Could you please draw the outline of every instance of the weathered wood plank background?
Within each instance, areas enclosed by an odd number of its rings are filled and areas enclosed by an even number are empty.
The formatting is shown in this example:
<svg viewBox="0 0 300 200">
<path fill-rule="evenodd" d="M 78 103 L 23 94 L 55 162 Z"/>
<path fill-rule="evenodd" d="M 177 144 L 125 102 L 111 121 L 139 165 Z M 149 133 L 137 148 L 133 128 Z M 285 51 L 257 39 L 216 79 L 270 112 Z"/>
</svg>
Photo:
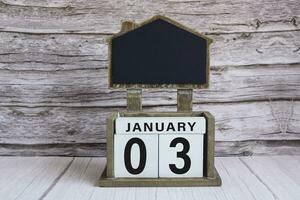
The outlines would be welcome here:
<svg viewBox="0 0 300 200">
<path fill-rule="evenodd" d="M 211 88 L 194 92 L 194 110 L 209 110 L 216 118 L 216 145 L 217 155 L 287 154 L 300 154 L 300 6 L 298 0 L 239 0 L 235 1 L 185 0 L 164 1 L 135 0 L 109 1 L 93 0 L 89 1 L 77 0 L 45 1 L 27 0 L 1 0 L 0 5 L 0 155 L 62 155 L 101 156 L 105 155 L 105 119 L 111 111 L 125 110 L 126 100 L 125 90 L 109 90 L 107 82 L 107 38 L 119 31 L 121 20 L 134 20 L 139 23 L 157 14 L 165 15 L 214 39 L 211 51 Z M 176 90 L 145 90 L 143 103 L 145 110 L 176 111 Z"/>
</svg>

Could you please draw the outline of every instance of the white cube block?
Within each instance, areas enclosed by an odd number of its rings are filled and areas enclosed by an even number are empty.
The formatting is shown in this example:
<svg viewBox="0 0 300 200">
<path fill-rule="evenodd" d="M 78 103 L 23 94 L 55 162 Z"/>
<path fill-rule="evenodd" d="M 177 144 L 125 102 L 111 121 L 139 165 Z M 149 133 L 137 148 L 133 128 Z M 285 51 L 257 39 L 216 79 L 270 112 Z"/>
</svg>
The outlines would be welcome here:
<svg viewBox="0 0 300 200">
<path fill-rule="evenodd" d="M 199 134 L 204 134 L 206 131 L 206 119 L 203 117 L 120 117 L 116 119 L 116 128 L 115 133 L 118 134 L 144 134 L 144 133 L 148 134 L 152 133 L 157 134 L 176 134 L 178 133 L 183 134 L 187 133 L 192 134 L 192 133 Z"/>
<path fill-rule="evenodd" d="M 160 134 L 159 137 L 159 177 L 203 177 L 203 139 L 204 135 L 198 134 L 169 134 L 164 135 Z"/>
<path fill-rule="evenodd" d="M 114 171 L 115 177 L 127 177 L 134 178 L 138 177 L 149 178 L 158 178 L 158 135 L 130 135 L 128 134 L 124 135 L 120 135 L 114 134 Z"/>
</svg>

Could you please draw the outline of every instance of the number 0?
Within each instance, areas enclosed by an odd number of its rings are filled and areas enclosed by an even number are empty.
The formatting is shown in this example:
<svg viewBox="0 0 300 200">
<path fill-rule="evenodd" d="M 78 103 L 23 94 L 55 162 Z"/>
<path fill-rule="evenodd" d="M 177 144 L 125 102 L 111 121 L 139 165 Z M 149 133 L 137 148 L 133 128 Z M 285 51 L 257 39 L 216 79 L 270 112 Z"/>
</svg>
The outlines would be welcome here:
<svg viewBox="0 0 300 200">
<path fill-rule="evenodd" d="M 131 138 L 127 143 L 125 147 L 124 156 L 125 166 L 128 172 L 135 175 L 138 174 L 139 174 L 144 170 L 146 162 L 146 148 L 144 142 L 139 138 Z M 140 160 L 139 164 L 137 168 L 133 168 L 131 161 L 131 151 L 133 144 L 137 144 L 139 146 L 140 152 Z"/>
<path fill-rule="evenodd" d="M 172 172 L 176 174 L 183 174 L 189 171 L 189 170 L 191 166 L 191 160 L 189 156 L 187 154 L 190 148 L 190 146 L 189 141 L 182 137 L 178 137 L 178 138 L 173 139 L 170 144 L 170 147 L 176 147 L 177 144 L 180 143 L 183 145 L 183 149 L 181 152 L 177 152 L 177 157 L 183 159 L 184 161 L 184 166 L 181 168 L 177 168 L 175 164 L 169 164 L 169 167 Z"/>
</svg>

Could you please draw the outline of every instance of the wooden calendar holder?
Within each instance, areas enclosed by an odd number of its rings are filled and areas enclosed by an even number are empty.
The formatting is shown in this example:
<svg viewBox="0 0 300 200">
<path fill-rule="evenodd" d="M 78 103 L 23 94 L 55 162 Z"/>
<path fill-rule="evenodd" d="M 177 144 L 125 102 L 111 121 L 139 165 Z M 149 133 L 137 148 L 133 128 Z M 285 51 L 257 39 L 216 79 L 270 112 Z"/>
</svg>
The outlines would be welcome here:
<svg viewBox="0 0 300 200">
<path fill-rule="evenodd" d="M 209 46 L 212 41 L 211 39 L 172 20 L 166 17 L 158 15 L 140 24 L 136 24 L 133 22 L 123 22 L 121 31 L 113 36 L 109 41 L 109 86 L 113 88 L 127 88 L 127 111 L 118 113 L 112 113 L 107 121 L 107 165 L 100 178 L 99 185 L 103 187 L 129 187 L 127 186 L 142 187 L 177 186 L 221 186 L 221 179 L 214 165 L 215 131 L 215 121 L 213 116 L 208 112 L 192 112 L 192 98 L 193 88 L 207 88 L 209 81 Z M 197 116 L 206 118 L 206 133 L 204 134 L 203 169 L 203 177 L 191 178 L 117 178 L 114 174 L 114 145 L 115 123 L 116 118 L 121 117 L 194 117 Z M 141 99 L 142 95 L 142 88 L 177 88 L 177 112 L 143 112 Z M 163 62 L 157 65 L 157 63 L 149 65 L 149 58 L 151 60 L 154 52 L 150 45 L 157 42 L 152 42 L 152 38 L 158 42 L 160 46 L 156 50 L 164 49 L 167 50 L 154 55 L 157 60 Z M 160 79 L 155 76 L 150 75 L 143 70 L 152 70 L 162 75 Z M 182 73 L 182 61 L 183 60 L 189 61 L 184 70 L 188 74 Z M 176 77 L 168 75 L 170 69 L 179 71 L 175 73 Z M 177 41 L 169 40 L 169 34 L 174 34 L 172 38 L 176 38 Z M 144 31 L 148 31 L 146 36 L 138 35 Z M 172 67 L 167 70 L 163 70 L 167 65 Z M 173 52 L 175 42 L 178 48 Z M 168 37 L 161 40 L 163 34 Z M 140 67 L 145 65 L 141 73 Z M 189 79 L 187 83 L 182 77 Z M 177 62 L 178 54 L 181 61 Z M 147 80 L 150 76 L 154 80 Z M 151 34 L 150 40 L 145 40 L 145 38 L 149 38 Z M 181 38 L 181 44 L 177 39 Z M 162 57 L 167 53 L 168 57 Z M 147 30 L 142 28 L 148 26 Z M 126 48 L 132 46 L 133 44 L 134 48 Z M 138 46 L 145 43 L 145 46 Z M 186 46 L 188 40 L 189 47 Z M 140 50 L 145 51 L 140 54 Z M 122 37 L 127 34 L 128 37 Z"/>
<path fill-rule="evenodd" d="M 221 186 L 221 179 L 217 171 L 214 166 L 215 126 L 215 121 L 213 116 L 208 112 L 192 112 L 192 89 L 178 89 L 177 99 L 178 101 L 177 106 L 178 112 L 143 112 L 142 109 L 141 99 L 142 89 L 127 90 L 127 112 L 116 113 L 112 113 L 107 122 L 107 165 L 100 178 L 99 185 L 103 187 L 157 187 L 164 186 L 168 187 L 173 186 Z M 115 178 L 114 175 L 114 137 L 115 127 L 114 123 L 116 118 L 120 116 L 121 117 L 175 117 L 202 116 L 206 118 L 207 124 L 207 131 L 204 138 L 204 176 L 200 178 Z"/>
</svg>

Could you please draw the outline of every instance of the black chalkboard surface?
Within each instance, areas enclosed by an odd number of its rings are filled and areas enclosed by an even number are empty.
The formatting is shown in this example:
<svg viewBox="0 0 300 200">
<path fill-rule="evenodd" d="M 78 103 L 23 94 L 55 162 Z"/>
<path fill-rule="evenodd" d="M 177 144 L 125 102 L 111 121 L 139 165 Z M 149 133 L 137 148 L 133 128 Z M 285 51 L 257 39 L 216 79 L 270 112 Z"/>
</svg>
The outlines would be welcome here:
<svg viewBox="0 0 300 200">
<path fill-rule="evenodd" d="M 128 32 L 112 38 L 111 42 L 110 75 L 110 86 L 119 85 L 127 86 L 134 85 L 138 85 L 141 87 L 165 87 L 172 86 L 180 88 L 186 85 L 193 85 L 194 88 L 201 87 L 205 87 L 208 83 L 208 47 L 209 41 L 203 37 L 178 26 L 163 18 L 158 18 L 154 20 Z"/>
</svg>

